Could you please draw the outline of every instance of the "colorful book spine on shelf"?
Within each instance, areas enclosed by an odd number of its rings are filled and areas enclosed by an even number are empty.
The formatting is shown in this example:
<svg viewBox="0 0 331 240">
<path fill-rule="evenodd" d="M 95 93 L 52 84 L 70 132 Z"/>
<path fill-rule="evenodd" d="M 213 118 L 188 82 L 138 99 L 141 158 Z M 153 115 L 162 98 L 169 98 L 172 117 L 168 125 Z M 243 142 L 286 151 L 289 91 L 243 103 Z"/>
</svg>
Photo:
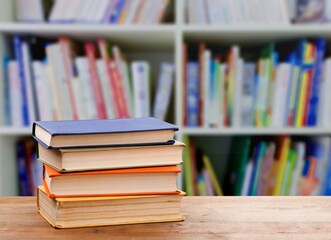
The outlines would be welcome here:
<svg viewBox="0 0 331 240">
<path fill-rule="evenodd" d="M 186 90 L 187 94 L 186 99 L 186 104 L 187 126 L 189 127 L 197 127 L 199 123 L 198 124 L 199 112 L 199 76 L 198 72 L 199 66 L 197 62 L 188 62 L 186 66 L 187 77 L 186 84 Z"/>
<path fill-rule="evenodd" d="M 313 70 L 313 73 L 311 86 L 309 90 L 310 94 L 309 95 L 308 110 L 305 124 L 308 126 L 316 126 L 317 124 L 318 113 L 319 101 L 320 103 L 319 94 L 320 84 L 322 73 L 322 66 L 325 52 L 326 44 L 325 40 L 323 39 L 319 39 L 315 42 L 316 48 L 316 57 Z"/>
</svg>

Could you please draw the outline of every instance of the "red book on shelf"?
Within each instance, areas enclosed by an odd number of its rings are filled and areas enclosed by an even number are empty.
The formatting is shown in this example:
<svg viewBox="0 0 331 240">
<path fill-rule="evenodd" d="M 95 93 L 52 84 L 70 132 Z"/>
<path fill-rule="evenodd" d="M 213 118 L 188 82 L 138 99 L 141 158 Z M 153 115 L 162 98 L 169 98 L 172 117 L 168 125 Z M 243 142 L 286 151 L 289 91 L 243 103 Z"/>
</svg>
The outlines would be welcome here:
<svg viewBox="0 0 331 240">
<path fill-rule="evenodd" d="M 99 119 L 103 119 L 107 118 L 105 105 L 99 77 L 97 71 L 95 61 L 96 63 L 96 51 L 95 46 L 91 43 L 85 43 L 85 50 L 88 61 L 90 73 L 91 75 L 91 82 L 93 90 L 93 92 L 95 100 Z"/>
<path fill-rule="evenodd" d="M 116 65 L 115 61 L 111 61 L 108 51 L 107 44 L 104 39 L 99 39 L 98 41 L 98 45 L 101 56 L 105 64 L 108 75 L 108 76 L 110 83 L 111 88 L 112 86 L 113 99 L 115 104 L 116 116 L 118 118 L 128 118 L 129 114 L 126 102 L 123 83 L 120 72 L 119 68 L 120 67 Z"/>
<path fill-rule="evenodd" d="M 65 71 L 65 76 L 68 89 L 69 93 L 70 104 L 72 109 L 73 117 L 74 120 L 78 120 L 78 115 L 77 106 L 75 102 L 74 93 L 72 83 L 72 79 L 74 75 L 73 70 L 73 65 L 72 61 L 71 54 L 70 40 L 66 37 L 61 37 L 60 39 L 59 37 L 59 42 L 61 49 L 61 53 Z"/>
<path fill-rule="evenodd" d="M 204 119 L 204 110 L 205 112 L 204 105 L 204 98 L 209 96 L 204 96 L 204 81 L 207 81 L 207 79 L 204 79 L 204 70 L 205 72 L 208 66 L 205 66 L 204 61 L 204 53 L 206 49 L 206 47 L 205 43 L 199 43 L 199 82 L 200 80 L 199 87 L 199 115 L 198 120 L 199 126 L 203 126 L 205 120 L 207 119 Z"/>
</svg>

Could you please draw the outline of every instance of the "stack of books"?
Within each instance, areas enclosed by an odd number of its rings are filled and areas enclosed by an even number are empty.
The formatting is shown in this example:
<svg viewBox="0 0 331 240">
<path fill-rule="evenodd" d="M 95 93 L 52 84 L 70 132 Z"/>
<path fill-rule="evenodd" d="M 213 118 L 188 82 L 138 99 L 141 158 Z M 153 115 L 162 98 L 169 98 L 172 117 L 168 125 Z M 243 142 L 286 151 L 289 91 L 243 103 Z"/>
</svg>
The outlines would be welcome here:
<svg viewBox="0 0 331 240">
<path fill-rule="evenodd" d="M 38 211 L 51 225 L 57 228 L 67 228 L 93 226 L 126 224 L 154 222 L 182 221 L 183 217 L 180 212 L 180 206 L 183 193 L 177 189 L 177 177 L 180 171 L 178 165 L 182 163 L 182 152 L 185 144 L 173 140 L 175 131 L 179 129 L 175 126 L 154 118 L 136 118 L 134 119 L 91 120 L 74 121 L 76 120 L 35 122 L 33 126 L 33 136 L 38 142 L 38 159 L 44 163 L 43 174 L 43 186 L 38 187 Z"/>
</svg>

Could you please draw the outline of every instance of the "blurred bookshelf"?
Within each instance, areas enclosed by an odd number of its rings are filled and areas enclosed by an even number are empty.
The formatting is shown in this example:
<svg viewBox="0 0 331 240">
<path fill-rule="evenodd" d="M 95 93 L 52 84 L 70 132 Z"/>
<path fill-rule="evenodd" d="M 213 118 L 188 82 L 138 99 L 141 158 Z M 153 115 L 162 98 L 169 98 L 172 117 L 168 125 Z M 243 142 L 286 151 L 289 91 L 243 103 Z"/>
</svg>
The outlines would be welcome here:
<svg viewBox="0 0 331 240">
<path fill-rule="evenodd" d="M 236 126 L 232 127 L 208 128 L 200 125 L 188 128 L 183 122 L 186 109 L 184 105 L 185 99 L 184 91 L 186 87 L 183 82 L 184 69 L 183 64 L 183 43 L 190 45 L 197 50 L 200 43 L 204 42 L 207 46 L 211 46 L 225 56 L 227 49 L 233 45 L 237 45 L 246 49 L 260 47 L 274 41 L 279 42 L 293 41 L 303 38 L 314 39 L 322 36 L 326 39 L 328 51 L 331 38 L 331 24 L 325 23 L 299 24 L 283 23 L 235 24 L 211 24 L 191 23 L 187 15 L 188 2 L 198 2 L 191 0 L 182 1 L 176 0 L 170 0 L 164 23 L 151 24 L 109 24 L 71 23 L 25 22 L 16 22 L 14 1 L 7 0 L 2 3 L 0 11 L 0 55 L 3 57 L 7 51 L 7 38 L 16 35 L 23 36 L 27 35 L 49 40 L 53 43 L 60 37 L 65 36 L 74 41 L 85 42 L 91 41 L 95 42 L 99 38 L 103 38 L 112 45 L 119 46 L 131 62 L 141 60 L 145 60 L 151 64 L 152 73 L 151 80 L 151 93 L 154 100 L 161 62 L 173 62 L 175 69 L 173 87 L 166 120 L 177 125 L 181 130 L 175 135 L 178 140 L 193 138 L 209 156 L 220 183 L 224 184 L 226 162 L 231 161 L 228 154 L 231 143 L 236 137 L 245 136 L 274 136 L 287 135 L 297 137 L 331 136 L 331 126 L 298 127 L 257 127 L 253 126 L 245 127 Z M 23 127 L 5 126 L 5 117 L 1 117 L 0 134 L 0 151 L 1 155 L 0 164 L 0 195 L 19 195 L 17 169 L 16 142 L 21 139 L 31 135 L 31 125 Z M 3 79 L 0 83 L 0 98 L 4 100 L 4 83 Z M 178 182 L 180 187 L 186 189 L 185 178 L 185 164 L 184 167 L 183 181 Z M 4 104 L 0 105 L 1 116 L 5 114 Z M 2 65 L 0 73 L 4 77 L 4 70 Z M 195 52 L 193 55 L 198 56 Z"/>
</svg>

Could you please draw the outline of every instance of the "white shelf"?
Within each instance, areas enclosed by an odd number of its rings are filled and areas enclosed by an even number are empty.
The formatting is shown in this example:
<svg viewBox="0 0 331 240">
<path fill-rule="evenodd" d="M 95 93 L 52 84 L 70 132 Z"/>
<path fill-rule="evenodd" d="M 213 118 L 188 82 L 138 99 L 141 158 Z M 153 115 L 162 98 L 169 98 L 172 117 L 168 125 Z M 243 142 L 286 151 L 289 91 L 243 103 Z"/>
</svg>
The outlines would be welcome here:
<svg viewBox="0 0 331 240">
<path fill-rule="evenodd" d="M 243 135 L 331 135 L 331 128 L 326 128 L 313 127 L 309 128 L 208 128 L 210 129 L 202 128 L 181 128 L 180 130 L 181 134 L 191 135 L 195 135 L 200 136 L 200 135 L 219 136 Z"/>
<path fill-rule="evenodd" d="M 148 49 L 173 49 L 174 45 L 176 29 L 174 25 L 128 25 L 107 25 L 75 24 L 44 24 L 4 23 L 0 23 L 0 33 L 13 34 L 26 34 L 47 37 L 56 38 L 62 35 L 68 36 L 75 39 L 84 40 L 94 40 L 99 37 L 103 37 L 109 39 L 114 43 L 118 43 L 122 46 L 133 49 L 141 48 Z"/>
<path fill-rule="evenodd" d="M 27 136 L 31 135 L 32 131 L 31 127 L 0 127 L 0 136 L 15 136 L 19 135 L 23 136 Z"/>
<path fill-rule="evenodd" d="M 194 41 L 203 41 L 214 42 L 224 44 L 234 44 L 234 43 L 243 45 L 265 43 L 265 42 L 274 41 L 286 40 L 303 37 L 320 37 L 331 38 L 331 24 L 326 24 L 324 25 L 272 25 L 268 26 L 250 25 L 244 26 L 240 25 L 228 26 L 217 26 L 209 25 L 205 26 L 199 25 L 186 25 L 182 27 L 185 40 Z"/>
</svg>

